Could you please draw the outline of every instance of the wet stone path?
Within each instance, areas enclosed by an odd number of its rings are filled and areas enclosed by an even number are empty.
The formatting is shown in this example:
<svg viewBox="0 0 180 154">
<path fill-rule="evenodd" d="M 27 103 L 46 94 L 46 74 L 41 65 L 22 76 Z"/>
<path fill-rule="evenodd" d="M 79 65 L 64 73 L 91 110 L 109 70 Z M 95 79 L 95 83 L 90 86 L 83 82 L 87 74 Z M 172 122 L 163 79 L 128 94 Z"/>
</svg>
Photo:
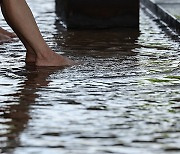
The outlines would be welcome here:
<svg viewBox="0 0 180 154">
<path fill-rule="evenodd" d="M 132 29 L 112 30 L 67 30 L 57 23 L 57 18 L 55 13 L 53 0 L 28 0 L 38 24 L 45 39 L 52 48 L 59 53 L 70 57 L 76 60 L 83 61 L 83 65 L 57 70 L 50 68 L 40 68 L 28 67 L 24 65 L 25 50 L 20 41 L 9 43 L 5 43 L 0 46 L 0 153 L 3 154 L 60 154 L 107 154 L 111 153 L 120 154 L 138 154 L 142 153 L 149 154 L 176 154 L 180 153 L 180 76 L 180 44 L 178 39 L 174 39 L 163 30 L 165 27 L 158 25 L 155 19 L 150 17 L 142 9 L 140 17 L 140 32 Z M 9 29 L 2 18 L 0 23 L 4 28 Z"/>
</svg>

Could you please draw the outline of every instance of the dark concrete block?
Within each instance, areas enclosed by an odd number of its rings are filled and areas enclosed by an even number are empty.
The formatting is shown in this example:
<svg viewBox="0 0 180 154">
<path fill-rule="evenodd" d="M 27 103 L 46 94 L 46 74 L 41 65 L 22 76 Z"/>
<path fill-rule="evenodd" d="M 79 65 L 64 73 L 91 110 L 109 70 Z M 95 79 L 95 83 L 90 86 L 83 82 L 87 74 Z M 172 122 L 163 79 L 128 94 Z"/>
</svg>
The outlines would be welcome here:
<svg viewBox="0 0 180 154">
<path fill-rule="evenodd" d="M 63 22 L 67 27 L 68 28 L 106 28 L 125 27 L 134 27 L 138 28 L 139 26 L 139 0 L 56 0 L 56 12 Z"/>
</svg>

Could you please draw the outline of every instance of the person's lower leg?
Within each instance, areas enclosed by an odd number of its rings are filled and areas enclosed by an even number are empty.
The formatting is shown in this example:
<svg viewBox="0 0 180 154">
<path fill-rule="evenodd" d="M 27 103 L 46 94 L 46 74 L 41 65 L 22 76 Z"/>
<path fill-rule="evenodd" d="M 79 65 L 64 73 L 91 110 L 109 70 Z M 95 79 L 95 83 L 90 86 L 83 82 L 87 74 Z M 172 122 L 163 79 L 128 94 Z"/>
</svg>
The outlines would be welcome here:
<svg viewBox="0 0 180 154">
<path fill-rule="evenodd" d="M 32 14 L 25 0 L 2 0 L 2 10 L 6 20 L 15 32 L 20 34 L 33 50 L 36 54 L 37 55 L 36 60 L 36 65 L 45 66 L 54 66 L 71 65 L 73 62 L 70 60 L 59 55 L 58 55 L 51 50 L 44 40 L 39 30 Z"/>
<path fill-rule="evenodd" d="M 30 47 L 27 41 L 26 43 L 26 40 L 22 37 L 24 36 L 21 36 L 17 31 L 17 35 L 24 45 L 26 49 L 26 53 L 25 62 L 29 64 L 32 63 L 30 64 L 34 64 L 36 61 L 36 54 L 32 48 L 31 49 L 31 45 Z"/>
<path fill-rule="evenodd" d="M 1 27 L 0 28 L 0 36 L 1 34 L 0 41 L 3 37 L 4 39 L 8 39 L 12 38 L 17 37 L 15 33 L 11 32 L 10 32 L 6 30 Z M 1 0 L 0 1 L 0 8 L 1 6 Z"/>
</svg>

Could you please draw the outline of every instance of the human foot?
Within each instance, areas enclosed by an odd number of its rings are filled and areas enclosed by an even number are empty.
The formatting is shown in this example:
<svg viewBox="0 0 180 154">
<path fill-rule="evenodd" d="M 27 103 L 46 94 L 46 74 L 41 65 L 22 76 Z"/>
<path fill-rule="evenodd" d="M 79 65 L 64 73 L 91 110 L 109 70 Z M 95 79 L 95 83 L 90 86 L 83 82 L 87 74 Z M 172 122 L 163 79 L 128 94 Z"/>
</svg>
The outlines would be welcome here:
<svg viewBox="0 0 180 154">
<path fill-rule="evenodd" d="M 11 32 L 7 32 L 9 31 L 3 29 L 3 28 L 0 27 L 0 34 L 5 35 L 11 38 L 13 38 L 17 37 L 15 33 Z"/>
<path fill-rule="evenodd" d="M 12 38 L 3 34 L 0 33 L 0 44 L 7 42 L 11 42 L 12 40 Z"/>
<path fill-rule="evenodd" d="M 28 64 L 35 64 L 36 60 L 36 54 L 28 51 L 26 53 L 25 63 Z"/>
<path fill-rule="evenodd" d="M 66 57 L 60 55 L 54 52 L 50 52 L 47 54 L 49 55 L 43 58 L 38 58 L 37 56 L 35 65 L 38 66 L 55 66 L 53 67 L 61 66 L 59 67 L 63 66 L 62 67 L 66 66 L 70 66 L 75 65 L 75 62 Z"/>
</svg>

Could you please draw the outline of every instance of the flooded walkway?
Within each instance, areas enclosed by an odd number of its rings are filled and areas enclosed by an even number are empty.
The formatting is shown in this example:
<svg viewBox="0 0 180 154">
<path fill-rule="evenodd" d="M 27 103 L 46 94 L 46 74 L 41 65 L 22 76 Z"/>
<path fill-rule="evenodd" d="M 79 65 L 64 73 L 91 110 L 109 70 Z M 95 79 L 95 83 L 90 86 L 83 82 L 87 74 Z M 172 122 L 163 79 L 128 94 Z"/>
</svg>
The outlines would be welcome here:
<svg viewBox="0 0 180 154">
<path fill-rule="evenodd" d="M 25 49 L 20 42 L 8 43 L 0 46 L 0 154 L 66 154 L 107 154 L 111 153 L 120 154 L 138 154 L 142 153 L 149 154 L 176 154 L 180 153 L 180 103 L 180 49 L 179 36 L 169 35 L 168 28 L 160 25 L 142 9 L 140 16 L 140 31 L 132 29 L 108 30 L 70 30 L 68 31 L 60 25 L 56 24 L 57 17 L 55 13 L 54 0 L 28 0 L 44 37 L 50 46 L 59 53 L 80 61 L 84 62 L 82 65 L 60 70 L 50 69 L 51 68 L 40 69 L 24 66 Z M 4 21 L 2 21 L 3 28 L 8 28 Z"/>
</svg>

